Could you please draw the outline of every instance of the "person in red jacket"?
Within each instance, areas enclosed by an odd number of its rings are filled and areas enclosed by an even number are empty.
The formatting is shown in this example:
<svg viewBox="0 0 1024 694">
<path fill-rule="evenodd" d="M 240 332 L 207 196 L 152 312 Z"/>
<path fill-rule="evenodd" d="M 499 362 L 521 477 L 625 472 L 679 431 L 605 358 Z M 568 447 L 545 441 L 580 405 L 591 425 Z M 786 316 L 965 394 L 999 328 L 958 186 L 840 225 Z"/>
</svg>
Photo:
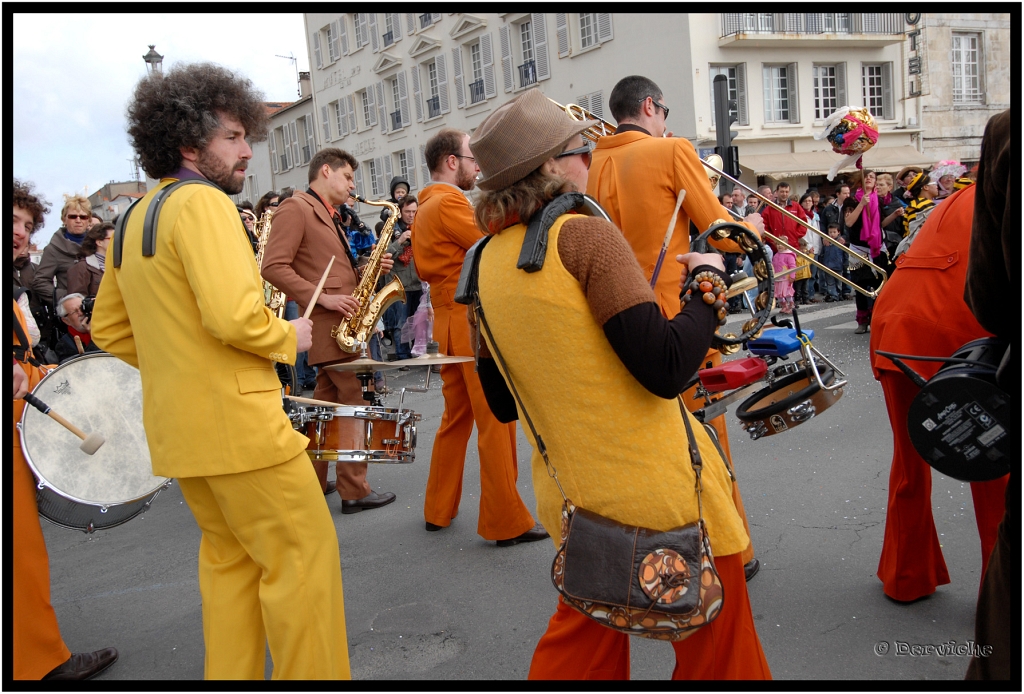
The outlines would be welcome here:
<svg viewBox="0 0 1024 694">
<path fill-rule="evenodd" d="M 799 239 L 805 236 L 806 228 L 774 208 L 766 205 L 762 212 L 764 226 L 766 231 L 790 244 L 793 248 L 798 248 Z M 802 220 L 807 221 L 807 216 L 805 211 L 796 200 L 789 197 L 791 188 L 789 183 L 783 181 L 778 184 L 776 190 L 777 204 Z M 775 248 L 776 252 L 782 248 Z"/>
</svg>

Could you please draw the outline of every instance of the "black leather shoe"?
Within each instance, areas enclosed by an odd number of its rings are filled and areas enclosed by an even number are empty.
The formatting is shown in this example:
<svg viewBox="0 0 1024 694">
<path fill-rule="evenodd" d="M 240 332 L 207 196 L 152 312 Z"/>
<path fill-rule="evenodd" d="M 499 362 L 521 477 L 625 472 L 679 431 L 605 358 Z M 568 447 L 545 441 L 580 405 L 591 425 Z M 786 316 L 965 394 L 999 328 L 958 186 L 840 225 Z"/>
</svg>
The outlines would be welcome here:
<svg viewBox="0 0 1024 694">
<path fill-rule="evenodd" d="M 760 566 L 759 560 L 756 558 L 744 565 L 745 580 L 748 582 L 758 573 Z"/>
<path fill-rule="evenodd" d="M 118 651 L 113 648 L 107 648 L 89 653 L 74 653 L 67 661 L 55 668 L 41 679 L 45 680 L 83 680 L 90 679 L 102 672 L 118 660 Z"/>
<path fill-rule="evenodd" d="M 336 491 L 336 483 L 332 482 L 328 482 L 324 494 L 326 496 Z"/>
<path fill-rule="evenodd" d="M 524 542 L 532 542 L 545 539 L 550 537 L 548 533 L 542 526 L 538 524 L 531 529 L 516 537 L 509 539 L 497 541 L 497 547 L 509 547 Z"/>
<path fill-rule="evenodd" d="M 387 492 L 379 494 L 372 491 L 369 495 L 357 500 L 343 500 L 341 510 L 342 514 L 349 514 L 381 507 L 391 503 L 396 500 L 396 494 Z"/>
<path fill-rule="evenodd" d="M 429 532 L 434 532 L 442 530 L 446 526 L 437 525 L 429 522 L 425 522 L 425 529 Z"/>
</svg>

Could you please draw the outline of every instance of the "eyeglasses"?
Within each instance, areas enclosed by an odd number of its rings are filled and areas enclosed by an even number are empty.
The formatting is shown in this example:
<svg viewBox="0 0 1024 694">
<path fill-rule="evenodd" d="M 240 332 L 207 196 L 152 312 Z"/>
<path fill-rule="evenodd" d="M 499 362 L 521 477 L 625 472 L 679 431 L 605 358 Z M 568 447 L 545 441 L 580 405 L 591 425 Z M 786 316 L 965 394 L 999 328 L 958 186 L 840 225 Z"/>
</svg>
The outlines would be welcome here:
<svg viewBox="0 0 1024 694">
<path fill-rule="evenodd" d="M 556 159 L 578 155 L 583 157 L 585 165 L 589 168 L 591 161 L 591 156 L 592 150 L 591 145 L 587 144 L 577 148 L 561 152 L 553 157 Z"/>
<path fill-rule="evenodd" d="M 74 220 L 87 220 L 91 219 L 91 215 L 83 215 L 69 214 L 66 215 L 67 219 Z"/>
<path fill-rule="evenodd" d="M 268 206 L 273 207 L 277 207 L 279 204 L 279 202 L 272 202 L 268 204 Z"/>
<path fill-rule="evenodd" d="M 452 154 L 449 156 L 454 156 L 461 159 L 467 159 L 476 163 L 476 159 L 474 157 L 470 156 L 463 155 L 457 154 Z"/>
<path fill-rule="evenodd" d="M 667 120 L 669 113 L 669 108 L 665 106 L 657 101 L 655 101 L 653 96 L 648 96 L 638 101 L 642 103 L 642 102 L 649 98 L 651 99 L 654 106 L 663 110 L 665 115 L 665 119 Z"/>
</svg>

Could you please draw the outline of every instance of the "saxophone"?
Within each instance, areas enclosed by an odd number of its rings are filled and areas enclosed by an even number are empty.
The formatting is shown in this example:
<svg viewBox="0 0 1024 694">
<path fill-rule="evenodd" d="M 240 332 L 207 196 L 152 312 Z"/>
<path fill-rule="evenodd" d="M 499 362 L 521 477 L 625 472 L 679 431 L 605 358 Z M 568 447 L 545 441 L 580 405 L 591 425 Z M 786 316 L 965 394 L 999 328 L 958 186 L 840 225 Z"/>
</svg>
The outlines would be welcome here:
<svg viewBox="0 0 1024 694">
<path fill-rule="evenodd" d="M 359 308 L 351 318 L 342 318 L 340 324 L 332 327 L 331 335 L 343 351 L 351 353 L 359 353 L 362 343 L 368 342 L 383 312 L 392 304 L 397 301 L 405 302 L 406 294 L 400 279 L 396 277 L 374 295 L 374 289 L 381 274 L 381 264 L 388 247 L 393 228 L 399 217 L 398 205 L 387 201 L 369 201 L 359 195 L 353 195 L 357 201 L 373 206 L 387 207 L 391 213 L 379 234 L 378 241 L 363 270 L 362 277 L 353 294 L 360 304 Z"/>
<path fill-rule="evenodd" d="M 265 247 L 268 241 L 271 229 L 271 222 L 274 211 L 268 209 L 254 225 L 253 232 L 258 239 L 258 244 L 256 258 L 256 264 L 261 271 Z M 286 305 L 286 295 L 275 287 L 269 282 L 263 279 L 263 287 L 265 304 L 279 318 L 283 318 Z"/>
</svg>

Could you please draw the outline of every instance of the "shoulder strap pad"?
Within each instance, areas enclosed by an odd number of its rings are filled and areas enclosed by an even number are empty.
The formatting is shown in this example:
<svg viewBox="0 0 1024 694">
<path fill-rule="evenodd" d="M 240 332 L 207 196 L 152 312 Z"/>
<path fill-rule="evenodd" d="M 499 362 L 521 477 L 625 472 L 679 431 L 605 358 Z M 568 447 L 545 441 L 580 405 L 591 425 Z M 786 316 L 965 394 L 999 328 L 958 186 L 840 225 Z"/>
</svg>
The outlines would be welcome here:
<svg viewBox="0 0 1024 694">
<path fill-rule="evenodd" d="M 482 250 L 493 237 L 486 235 L 473 244 L 466 254 L 453 299 L 458 303 L 465 305 L 471 305 L 477 295 L 478 290 L 479 264 Z"/>
<path fill-rule="evenodd" d="M 609 217 L 593 197 L 577 192 L 561 194 L 541 210 L 537 212 L 529 222 L 516 268 L 531 272 L 539 271 L 543 266 L 547 250 L 548 232 L 558 217 L 570 211 L 576 211 L 589 216 L 597 216 L 609 221 Z"/>
<path fill-rule="evenodd" d="M 143 198 L 139 198 L 132 203 L 120 216 L 115 226 L 115 232 L 113 240 L 113 266 L 118 269 L 121 264 L 125 229 L 127 225 L 128 219 L 135 207 Z"/>
<path fill-rule="evenodd" d="M 144 223 L 143 234 L 142 252 L 144 257 L 152 257 L 155 253 L 155 248 L 157 225 L 162 207 L 167 198 L 171 193 L 184 185 L 193 184 L 204 184 L 221 190 L 219 186 L 205 179 L 183 179 L 175 182 L 159 191 L 154 197 L 147 210 Z"/>
</svg>

